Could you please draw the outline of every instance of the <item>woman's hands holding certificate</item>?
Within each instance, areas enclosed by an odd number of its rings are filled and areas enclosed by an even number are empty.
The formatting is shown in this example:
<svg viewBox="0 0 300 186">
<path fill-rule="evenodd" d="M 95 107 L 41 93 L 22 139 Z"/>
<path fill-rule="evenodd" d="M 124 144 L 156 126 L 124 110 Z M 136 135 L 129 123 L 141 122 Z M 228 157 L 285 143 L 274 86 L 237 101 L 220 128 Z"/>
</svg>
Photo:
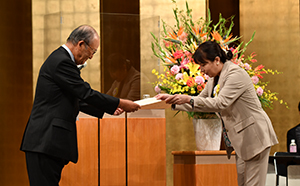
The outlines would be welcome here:
<svg viewBox="0 0 300 186">
<path fill-rule="evenodd" d="M 163 100 L 167 103 L 170 104 L 176 104 L 180 105 L 186 103 L 190 103 L 191 97 L 192 96 L 180 94 L 171 95 L 169 94 L 159 94 L 154 97 L 161 100 Z"/>
</svg>

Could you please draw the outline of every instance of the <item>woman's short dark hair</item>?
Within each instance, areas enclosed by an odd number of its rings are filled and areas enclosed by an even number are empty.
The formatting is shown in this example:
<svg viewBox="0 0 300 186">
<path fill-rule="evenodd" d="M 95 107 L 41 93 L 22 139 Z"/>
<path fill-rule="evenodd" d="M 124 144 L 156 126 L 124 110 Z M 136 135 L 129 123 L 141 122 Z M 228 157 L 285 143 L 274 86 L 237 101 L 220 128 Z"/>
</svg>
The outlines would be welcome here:
<svg viewBox="0 0 300 186">
<path fill-rule="evenodd" d="M 80 41 L 82 40 L 83 41 L 87 44 L 91 44 L 90 43 L 97 33 L 93 28 L 87 25 L 82 25 L 73 30 L 69 37 L 68 36 L 67 42 L 71 42 L 75 45 Z"/>
<path fill-rule="evenodd" d="M 126 58 L 126 57 L 119 53 L 114 53 L 110 55 L 109 54 L 108 61 L 108 69 L 113 71 L 117 69 L 117 70 L 121 70 L 123 69 L 124 71 L 124 65 L 127 70 L 129 70 L 131 68 L 131 64 L 130 60 Z"/>
<path fill-rule="evenodd" d="M 227 51 L 227 55 L 223 49 L 221 49 L 220 45 L 214 41 L 207 41 L 199 45 L 195 52 L 193 56 L 193 58 L 196 63 L 200 63 L 204 64 L 208 62 L 205 60 L 214 61 L 217 56 L 219 57 L 222 63 L 224 63 L 228 60 L 230 60 L 233 56 L 232 52 L 229 50 Z"/>
</svg>

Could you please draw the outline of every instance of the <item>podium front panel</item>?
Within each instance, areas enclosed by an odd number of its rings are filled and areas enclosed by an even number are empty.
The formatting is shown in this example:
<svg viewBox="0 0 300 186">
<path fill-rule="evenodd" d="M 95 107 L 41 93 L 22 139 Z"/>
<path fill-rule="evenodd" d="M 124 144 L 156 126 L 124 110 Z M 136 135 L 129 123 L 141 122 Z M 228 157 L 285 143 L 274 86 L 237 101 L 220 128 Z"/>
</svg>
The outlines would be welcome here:
<svg viewBox="0 0 300 186">
<path fill-rule="evenodd" d="M 84 185 L 95 186 L 141 186 L 166 186 L 166 128 L 164 110 L 160 109 L 153 109 L 151 110 L 140 110 L 133 113 L 123 114 L 119 116 L 113 116 L 105 115 L 103 119 L 94 118 L 81 113 L 77 122 L 79 159 L 77 164 L 69 163 L 63 170 L 60 186 L 80 186 Z"/>
<path fill-rule="evenodd" d="M 105 118 L 100 120 L 100 135 L 99 139 L 100 153 L 99 159 L 100 157 L 100 186 L 121 186 L 126 185 L 126 163 L 125 130 L 125 118 Z"/>
<path fill-rule="evenodd" d="M 237 186 L 237 175 L 235 161 L 235 156 L 234 152 L 231 156 L 231 159 L 227 159 L 226 151 L 176 151 L 172 152 L 174 156 L 173 172 L 174 186 L 180 186 L 184 185 L 195 186 L 209 185 L 220 186 Z"/>
<path fill-rule="evenodd" d="M 128 185 L 133 186 L 154 186 L 166 186 L 166 133 L 165 118 L 128 118 L 128 127 L 127 131 L 128 137 Z"/>
<path fill-rule="evenodd" d="M 79 158 L 77 164 L 71 162 L 67 165 L 65 167 L 62 172 L 62 178 L 61 176 L 60 186 L 83 186 L 81 185 L 97 186 L 98 184 L 98 152 L 98 118 L 80 118 L 77 122 L 77 130 L 78 144 Z"/>
</svg>

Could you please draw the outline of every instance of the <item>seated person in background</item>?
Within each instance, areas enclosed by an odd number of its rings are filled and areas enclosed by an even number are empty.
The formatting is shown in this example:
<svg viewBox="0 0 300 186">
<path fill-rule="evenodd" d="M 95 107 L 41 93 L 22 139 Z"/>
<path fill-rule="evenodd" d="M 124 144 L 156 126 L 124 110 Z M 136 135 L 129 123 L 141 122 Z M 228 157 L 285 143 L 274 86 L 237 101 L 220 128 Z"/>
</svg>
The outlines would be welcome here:
<svg viewBox="0 0 300 186">
<path fill-rule="evenodd" d="M 295 139 L 295 142 L 297 146 L 297 154 L 300 154 L 300 124 L 298 124 L 298 125 L 290 129 L 287 133 L 287 151 L 290 152 L 290 151 L 289 147 L 292 139 Z M 299 115 L 300 113 L 300 103 L 299 101 L 298 107 Z"/>
<path fill-rule="evenodd" d="M 127 99 L 134 101 L 140 99 L 140 72 L 135 69 L 131 64 L 130 61 L 120 54 L 116 53 L 109 56 L 109 67 L 108 69 L 111 77 L 115 80 L 112 85 L 111 87 L 106 94 L 116 97 L 120 98 Z"/>
</svg>

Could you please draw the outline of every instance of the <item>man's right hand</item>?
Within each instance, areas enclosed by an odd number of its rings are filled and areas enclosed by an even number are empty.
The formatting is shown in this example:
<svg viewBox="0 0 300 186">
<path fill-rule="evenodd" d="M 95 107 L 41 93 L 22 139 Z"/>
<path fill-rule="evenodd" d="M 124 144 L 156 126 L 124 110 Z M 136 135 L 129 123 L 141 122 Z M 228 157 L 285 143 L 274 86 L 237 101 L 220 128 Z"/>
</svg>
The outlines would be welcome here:
<svg viewBox="0 0 300 186">
<path fill-rule="evenodd" d="M 124 99 L 120 99 L 120 102 L 118 107 L 122 109 L 127 112 L 132 112 L 136 111 L 142 107 L 139 104 L 135 103 L 132 101 Z"/>
</svg>

